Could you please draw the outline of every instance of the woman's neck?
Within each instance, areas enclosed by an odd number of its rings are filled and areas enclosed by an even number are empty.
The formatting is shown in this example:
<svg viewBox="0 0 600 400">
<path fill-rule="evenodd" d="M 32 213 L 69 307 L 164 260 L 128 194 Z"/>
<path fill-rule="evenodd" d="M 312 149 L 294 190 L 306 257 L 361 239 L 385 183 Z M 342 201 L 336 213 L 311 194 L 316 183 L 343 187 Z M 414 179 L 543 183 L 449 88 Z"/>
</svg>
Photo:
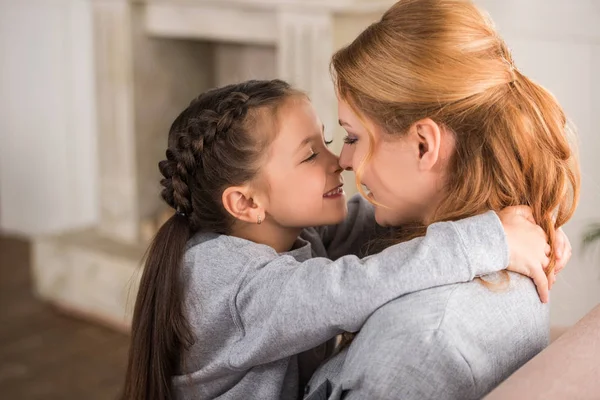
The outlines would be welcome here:
<svg viewBox="0 0 600 400">
<path fill-rule="evenodd" d="M 298 228 L 286 228 L 266 221 L 261 224 L 240 224 L 233 229 L 231 235 L 257 243 L 267 245 L 273 248 L 279 253 L 286 252 L 291 250 L 302 229 Z"/>
</svg>

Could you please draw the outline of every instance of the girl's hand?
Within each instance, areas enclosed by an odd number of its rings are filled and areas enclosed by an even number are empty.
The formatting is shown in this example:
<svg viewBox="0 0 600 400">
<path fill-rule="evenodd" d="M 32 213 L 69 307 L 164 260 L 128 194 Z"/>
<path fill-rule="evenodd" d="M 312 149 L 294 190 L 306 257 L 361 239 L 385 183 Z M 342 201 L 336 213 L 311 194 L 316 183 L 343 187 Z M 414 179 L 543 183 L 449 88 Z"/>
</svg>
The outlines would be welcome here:
<svg viewBox="0 0 600 400">
<path fill-rule="evenodd" d="M 506 234 L 510 255 L 508 270 L 527 276 L 533 279 L 542 302 L 546 304 L 549 300 L 549 281 L 544 270 L 549 264 L 550 247 L 545 232 L 535 222 L 530 208 L 526 206 L 513 206 L 502 209 L 498 214 Z M 562 251 L 561 264 L 564 268 L 563 259 L 568 254 L 566 243 L 562 240 L 560 247 Z M 551 275 L 551 280 L 555 278 Z"/>
<path fill-rule="evenodd" d="M 549 282 L 549 289 L 551 289 L 554 284 L 556 280 L 556 276 L 566 265 L 570 259 L 572 254 L 572 248 L 569 240 L 561 227 L 556 231 L 556 235 L 554 245 L 556 263 L 553 271 L 549 274 L 548 278 Z"/>
</svg>

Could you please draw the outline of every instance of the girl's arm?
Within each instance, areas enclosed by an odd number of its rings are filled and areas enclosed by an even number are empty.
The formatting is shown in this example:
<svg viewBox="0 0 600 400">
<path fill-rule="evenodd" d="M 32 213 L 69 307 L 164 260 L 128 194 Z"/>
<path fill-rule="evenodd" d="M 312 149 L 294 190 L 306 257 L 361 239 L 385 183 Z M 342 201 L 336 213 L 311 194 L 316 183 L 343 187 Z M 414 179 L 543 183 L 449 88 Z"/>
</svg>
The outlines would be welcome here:
<svg viewBox="0 0 600 400">
<path fill-rule="evenodd" d="M 241 337 L 233 347 L 229 357 L 230 368 L 243 369 L 285 358 L 312 348 L 345 331 L 357 332 L 369 315 L 388 301 L 409 293 L 441 285 L 470 281 L 476 276 L 505 269 L 509 261 L 509 250 L 503 226 L 494 211 L 455 222 L 436 223 L 429 226 L 426 236 L 393 246 L 376 255 L 363 259 L 347 255 L 334 261 L 324 258 L 313 258 L 301 263 L 288 255 L 279 257 L 265 264 L 256 259 L 256 264 L 248 266 L 247 273 L 240 278 L 239 290 L 232 300 L 232 314 L 240 330 Z"/>
<path fill-rule="evenodd" d="M 374 207 L 362 195 L 356 194 L 347 202 L 348 212 L 346 219 L 339 224 L 319 227 L 314 228 L 320 237 L 327 252 L 329 258 L 334 260 L 342 256 L 351 255 L 364 256 L 368 254 L 368 242 L 386 233 L 389 229 L 380 227 L 376 223 L 374 215 Z"/>
</svg>

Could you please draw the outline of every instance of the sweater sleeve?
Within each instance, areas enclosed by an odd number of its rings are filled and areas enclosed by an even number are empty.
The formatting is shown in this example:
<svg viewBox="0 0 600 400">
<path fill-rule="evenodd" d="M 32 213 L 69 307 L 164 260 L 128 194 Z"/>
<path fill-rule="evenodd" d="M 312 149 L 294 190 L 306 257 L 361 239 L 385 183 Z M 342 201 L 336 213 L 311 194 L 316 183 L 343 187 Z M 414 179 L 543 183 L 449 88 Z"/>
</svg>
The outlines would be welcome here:
<svg viewBox="0 0 600 400">
<path fill-rule="evenodd" d="M 476 276 L 502 270 L 508 265 L 508 247 L 504 231 L 497 215 L 493 211 L 456 222 L 432 223 L 424 237 L 390 247 L 379 254 L 362 259 L 352 255 L 342 257 L 334 261 L 324 258 L 314 258 L 300 263 L 287 254 L 259 266 L 249 266 L 231 305 L 233 318 L 242 334 L 231 349 L 229 357 L 230 368 L 245 369 L 300 353 L 316 346 L 344 331 L 355 332 L 376 309 L 393 299 L 409 293 L 441 285 L 470 281 Z"/>
<path fill-rule="evenodd" d="M 389 232 L 389 229 L 381 227 L 376 224 L 374 213 L 374 206 L 361 196 L 357 194 L 350 199 L 347 204 L 348 210 L 347 216 L 344 221 L 339 224 L 320 227 L 315 228 L 319 234 L 329 258 L 334 260 L 345 255 L 352 255 L 363 256 L 369 253 L 368 249 L 370 241 Z"/>
</svg>

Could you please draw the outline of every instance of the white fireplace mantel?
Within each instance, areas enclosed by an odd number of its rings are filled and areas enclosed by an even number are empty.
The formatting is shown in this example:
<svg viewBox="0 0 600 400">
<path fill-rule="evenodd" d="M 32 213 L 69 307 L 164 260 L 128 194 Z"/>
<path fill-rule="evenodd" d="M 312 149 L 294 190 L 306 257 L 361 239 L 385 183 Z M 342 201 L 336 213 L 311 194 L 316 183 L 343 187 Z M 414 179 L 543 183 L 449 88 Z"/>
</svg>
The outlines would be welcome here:
<svg viewBox="0 0 600 400">
<path fill-rule="evenodd" d="M 135 297 L 141 259 L 149 237 L 160 222 L 154 218 L 164 205 L 160 199 L 159 174 L 155 165 L 163 157 L 169 124 L 186 104 L 200 92 L 212 86 L 249 78 L 282 78 L 308 93 L 326 129 L 326 135 L 335 138 L 333 150 L 340 150 L 342 132 L 337 123 L 337 103 L 329 72 L 329 62 L 334 51 L 355 38 L 367 25 L 376 20 L 393 1 L 323 0 L 90 0 L 92 13 L 96 93 L 99 221 L 93 229 L 40 238 L 34 241 L 34 274 L 37 292 L 43 298 L 68 309 L 123 327 L 129 324 L 129 310 Z M 349 191 L 354 189 L 353 179 L 347 179 Z"/>
<path fill-rule="evenodd" d="M 341 14 L 360 16 L 366 14 L 382 14 L 394 1 L 312 0 L 213 0 L 181 1 L 147 1 L 146 28 L 149 34 L 165 37 L 176 37 L 206 39 L 256 44 L 277 45 L 280 39 L 279 28 L 281 14 L 289 13 L 293 15 L 310 14 L 330 15 Z"/>
<path fill-rule="evenodd" d="M 148 4 L 165 4 L 182 5 L 193 7 L 216 6 L 224 8 L 236 9 L 249 8 L 270 10 L 277 9 L 306 10 L 314 10 L 334 12 L 349 12 L 362 13 L 377 12 L 382 13 L 398 0 L 134 0 L 134 2 L 140 2 Z"/>
<path fill-rule="evenodd" d="M 100 230 L 109 236 L 133 243 L 138 242 L 140 229 L 140 216 L 147 216 L 150 205 L 139 200 L 152 193 L 136 193 L 135 187 L 147 187 L 144 170 L 136 170 L 136 151 L 134 147 L 139 138 L 139 115 L 135 114 L 136 106 L 135 91 L 136 61 L 146 50 L 136 35 L 160 39 L 183 39 L 200 42 L 233 43 L 271 47 L 275 49 L 275 77 L 281 78 L 308 92 L 326 128 L 326 134 L 330 137 L 342 136 L 337 124 L 337 105 L 329 71 L 330 57 L 336 49 L 351 41 L 364 28 L 379 17 L 393 1 L 371 1 L 229 0 L 198 0 L 194 1 L 168 0 L 129 1 L 121 0 L 94 0 L 96 58 L 98 66 L 98 111 L 100 118 L 99 140 L 100 144 Z M 155 63 L 164 62 L 155 57 L 146 59 Z M 120 153 L 101 149 L 124 149 Z M 173 40 L 172 47 L 184 42 Z M 175 78 L 171 78 L 170 84 L 176 84 Z M 138 158 L 146 157 L 137 151 Z M 341 146 L 341 140 L 337 140 L 337 146 Z M 155 71 L 146 71 L 151 76 Z M 348 190 L 354 191 L 349 183 Z M 194 74 L 189 68 L 186 72 Z"/>
</svg>

